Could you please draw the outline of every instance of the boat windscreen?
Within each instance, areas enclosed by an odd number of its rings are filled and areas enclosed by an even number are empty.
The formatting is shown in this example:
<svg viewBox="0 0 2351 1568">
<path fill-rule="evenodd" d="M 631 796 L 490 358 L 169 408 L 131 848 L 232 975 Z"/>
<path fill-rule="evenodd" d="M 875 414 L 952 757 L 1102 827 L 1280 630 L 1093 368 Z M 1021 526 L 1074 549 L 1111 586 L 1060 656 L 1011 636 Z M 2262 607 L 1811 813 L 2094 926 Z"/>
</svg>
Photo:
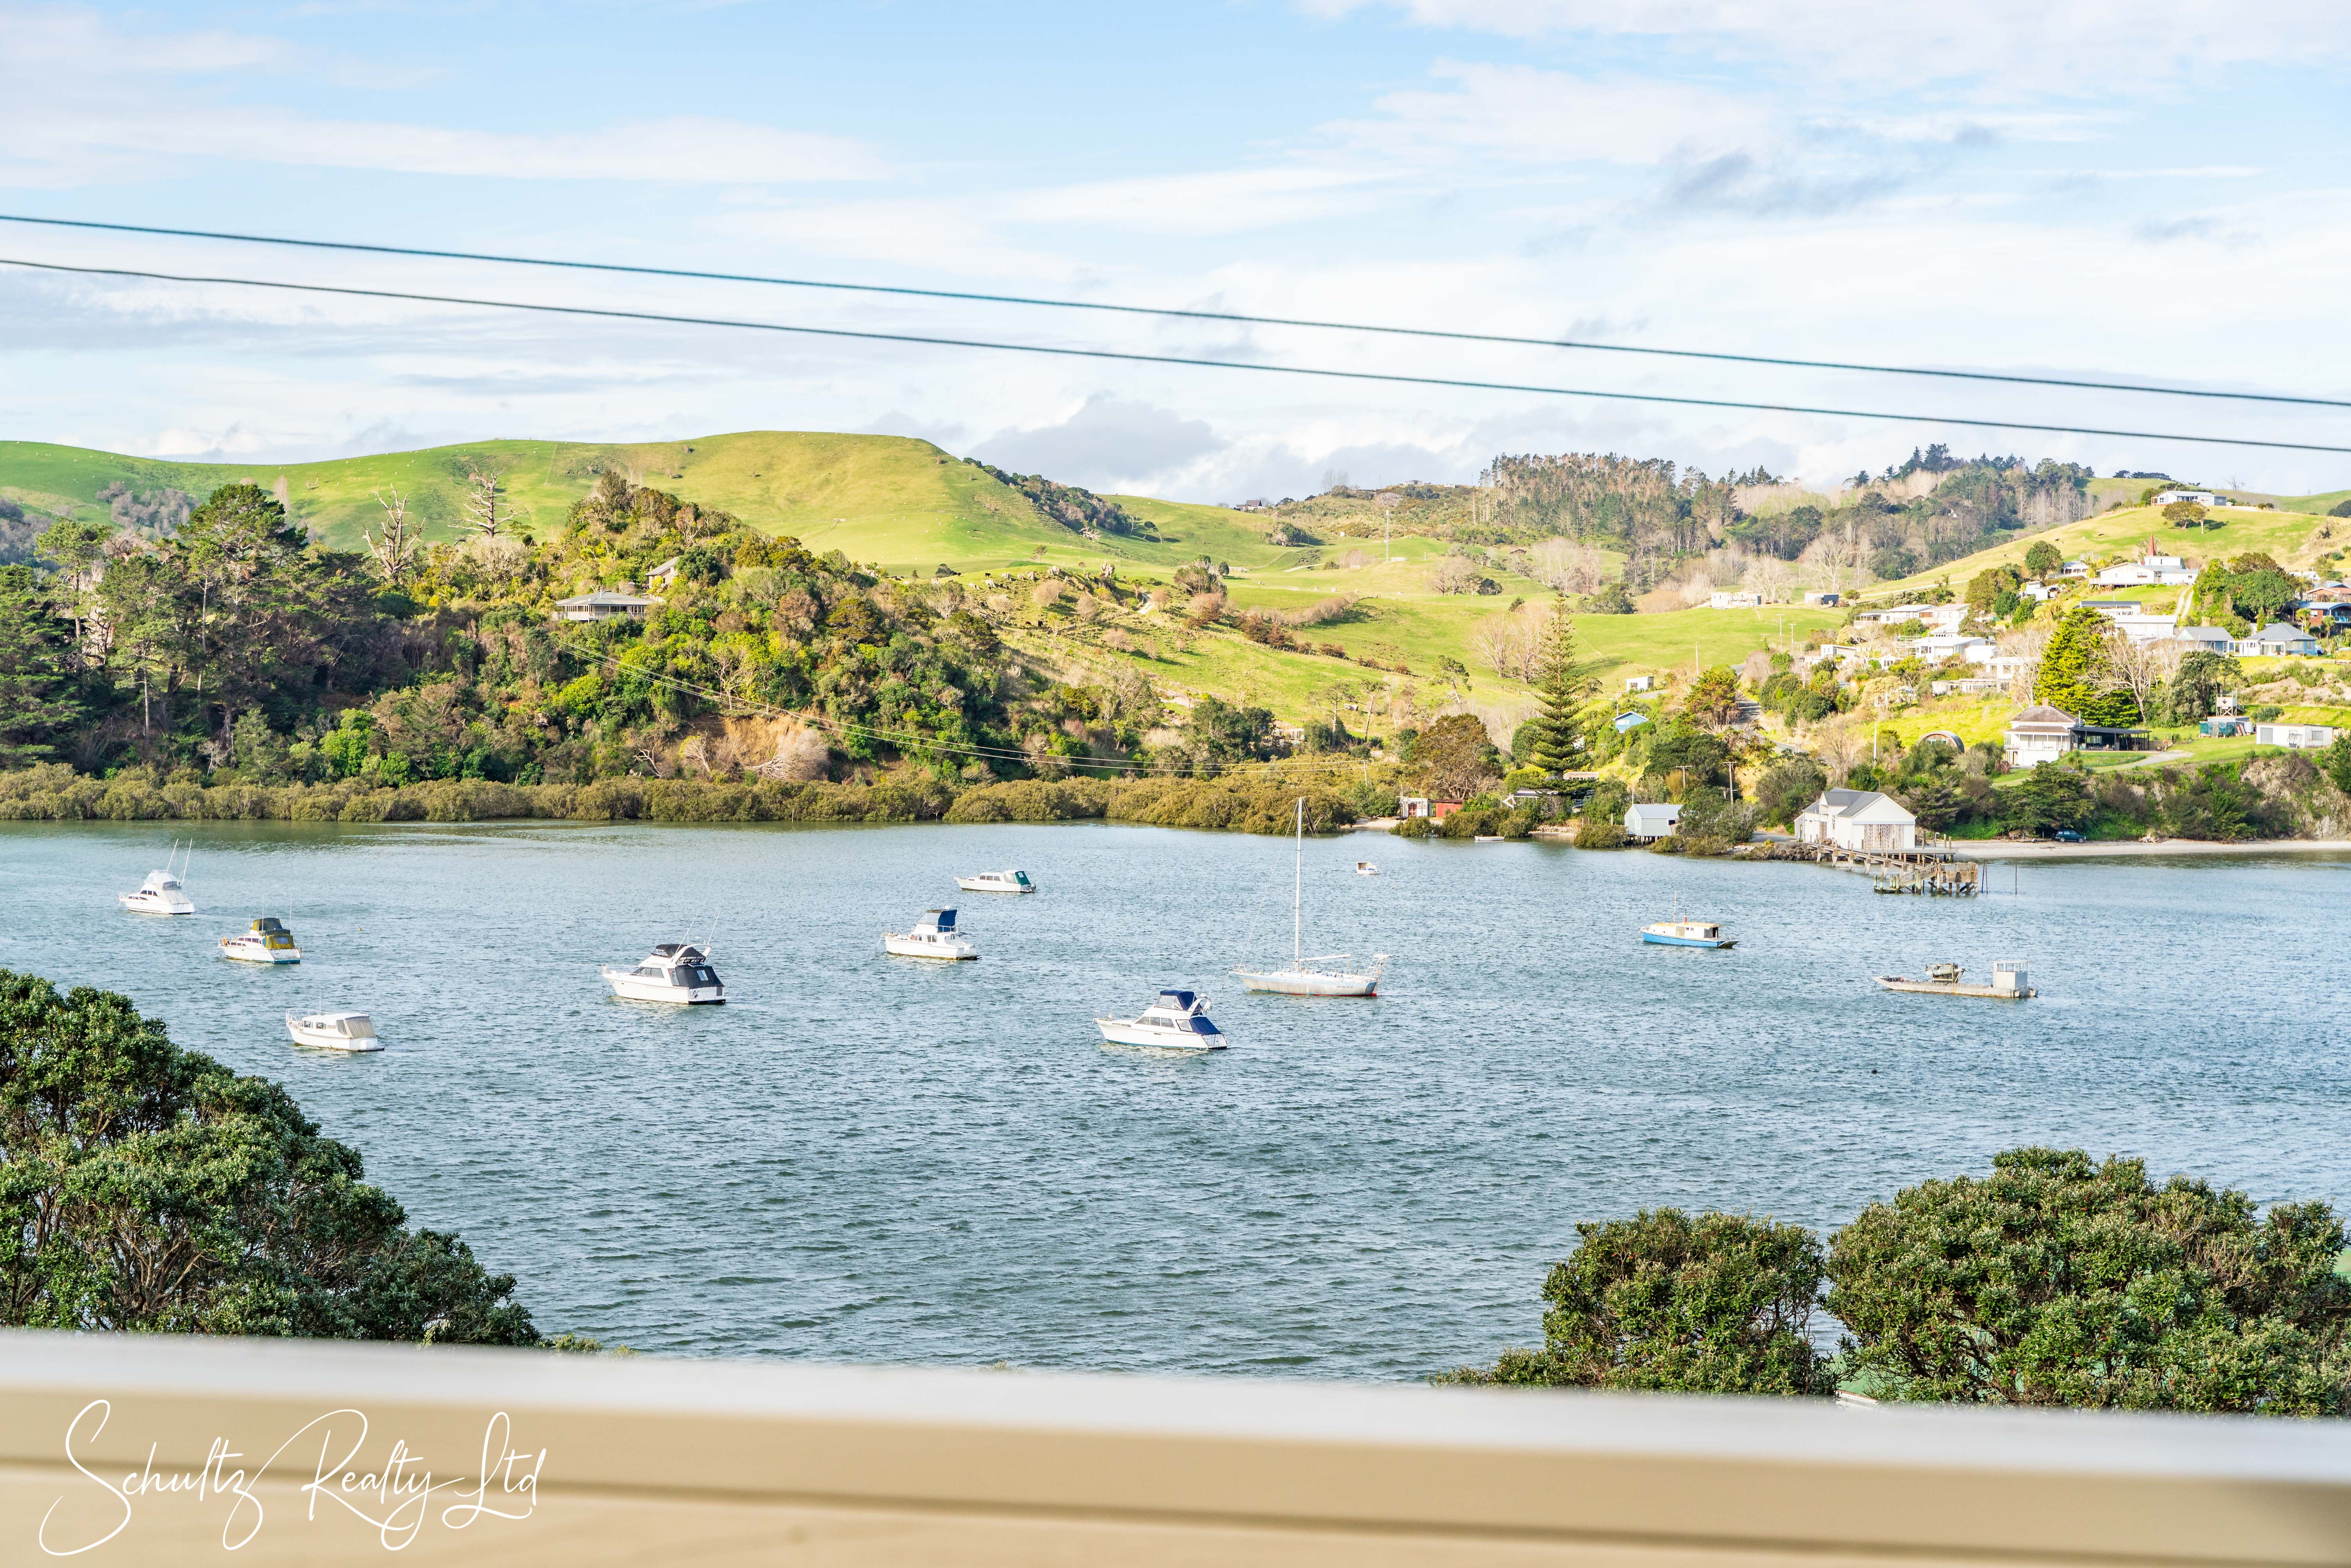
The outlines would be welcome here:
<svg viewBox="0 0 2351 1568">
<path fill-rule="evenodd" d="M 1194 1006 L 1195 994 L 1187 990 L 1165 990 L 1159 994 L 1158 1003 L 1179 1012 L 1187 1012 Z"/>
</svg>

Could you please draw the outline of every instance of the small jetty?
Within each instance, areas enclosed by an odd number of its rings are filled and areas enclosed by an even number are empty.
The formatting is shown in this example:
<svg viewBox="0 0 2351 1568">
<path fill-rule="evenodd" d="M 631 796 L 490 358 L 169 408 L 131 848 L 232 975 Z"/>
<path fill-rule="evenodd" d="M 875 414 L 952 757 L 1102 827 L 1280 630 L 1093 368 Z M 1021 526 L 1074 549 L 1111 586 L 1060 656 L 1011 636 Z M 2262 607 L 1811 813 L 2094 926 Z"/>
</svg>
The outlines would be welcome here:
<svg viewBox="0 0 2351 1568">
<path fill-rule="evenodd" d="M 1962 967 L 1955 964 L 1940 963 L 1929 966 L 1926 979 L 1915 979 L 1901 976 L 1878 976 L 1876 982 L 1886 989 L 1908 993 L 1948 995 L 1998 999 L 2026 999 L 2038 994 L 2027 982 L 2027 972 L 2020 963 L 2000 962 L 1994 964 L 1991 985 L 1966 983 Z"/>
<path fill-rule="evenodd" d="M 1864 851 L 1823 844 L 1775 843 L 1760 858 L 1813 862 L 1871 875 L 1875 893 L 1965 897 L 1976 895 L 1981 891 L 1981 863 L 1944 850 Z"/>
</svg>

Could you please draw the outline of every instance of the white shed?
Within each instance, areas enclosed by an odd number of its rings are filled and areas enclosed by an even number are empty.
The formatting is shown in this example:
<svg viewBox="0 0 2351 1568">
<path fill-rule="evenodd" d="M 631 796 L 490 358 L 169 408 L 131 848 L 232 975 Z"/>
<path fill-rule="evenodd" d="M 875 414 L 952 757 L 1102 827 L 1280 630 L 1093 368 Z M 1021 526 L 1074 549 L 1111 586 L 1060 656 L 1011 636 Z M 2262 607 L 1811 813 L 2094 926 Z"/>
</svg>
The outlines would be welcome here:
<svg viewBox="0 0 2351 1568">
<path fill-rule="evenodd" d="M 1624 826 L 1629 837 L 1653 840 L 1675 834 L 1681 806 L 1672 803 L 1635 803 L 1627 806 Z"/>
</svg>

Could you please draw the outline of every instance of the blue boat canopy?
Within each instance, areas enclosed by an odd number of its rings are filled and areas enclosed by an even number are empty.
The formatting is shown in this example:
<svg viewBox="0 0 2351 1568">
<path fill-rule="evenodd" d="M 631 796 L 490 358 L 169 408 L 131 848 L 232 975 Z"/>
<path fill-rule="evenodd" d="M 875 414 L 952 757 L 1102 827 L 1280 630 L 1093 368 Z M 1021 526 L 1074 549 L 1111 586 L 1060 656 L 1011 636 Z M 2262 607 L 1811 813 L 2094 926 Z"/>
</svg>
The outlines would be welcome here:
<svg viewBox="0 0 2351 1568">
<path fill-rule="evenodd" d="M 935 929 L 942 933 L 954 931 L 956 925 L 956 911 L 954 907 L 928 912 L 935 917 L 933 923 Z"/>
<path fill-rule="evenodd" d="M 1195 994 L 1188 990 L 1163 990 L 1159 995 L 1158 1003 L 1179 1012 L 1188 1012 L 1195 1004 Z"/>
</svg>

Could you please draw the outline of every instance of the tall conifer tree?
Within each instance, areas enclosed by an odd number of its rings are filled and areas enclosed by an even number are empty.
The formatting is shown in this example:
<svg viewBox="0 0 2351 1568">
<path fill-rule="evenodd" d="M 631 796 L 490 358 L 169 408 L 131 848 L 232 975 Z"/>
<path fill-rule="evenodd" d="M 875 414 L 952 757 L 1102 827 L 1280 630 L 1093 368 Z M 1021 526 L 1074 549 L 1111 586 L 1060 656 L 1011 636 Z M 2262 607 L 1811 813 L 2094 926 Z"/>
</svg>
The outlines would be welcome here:
<svg viewBox="0 0 2351 1568">
<path fill-rule="evenodd" d="M 1577 715 L 1593 695 L 1596 684 L 1588 672 L 1579 667 L 1573 629 L 1563 601 L 1555 601 L 1546 636 L 1537 688 L 1542 706 L 1533 722 L 1537 737 L 1529 761 L 1553 775 L 1567 770 L 1574 758 L 1578 737 Z"/>
</svg>

